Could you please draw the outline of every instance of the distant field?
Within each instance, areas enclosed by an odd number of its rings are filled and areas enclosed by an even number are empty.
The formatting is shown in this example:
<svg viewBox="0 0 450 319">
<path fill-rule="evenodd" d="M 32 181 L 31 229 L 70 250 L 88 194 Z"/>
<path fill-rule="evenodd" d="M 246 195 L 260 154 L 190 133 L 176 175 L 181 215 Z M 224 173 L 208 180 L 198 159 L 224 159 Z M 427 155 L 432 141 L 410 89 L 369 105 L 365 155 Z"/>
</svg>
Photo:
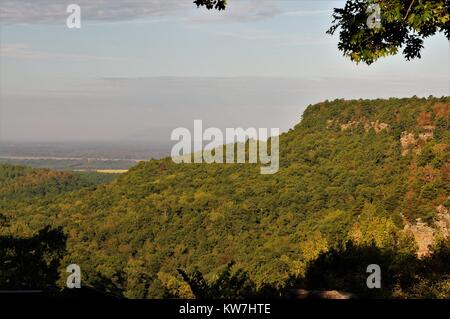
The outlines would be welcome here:
<svg viewBox="0 0 450 319">
<path fill-rule="evenodd" d="M 78 159 L 72 158 L 22 158 L 15 157 L 9 158 L 0 156 L 0 164 L 6 164 L 27 166 L 35 168 L 45 168 L 57 170 L 84 171 L 100 171 L 104 173 L 121 173 L 125 172 L 140 161 L 136 160 L 120 159 L 90 159 L 82 158 Z"/>
<path fill-rule="evenodd" d="M 141 159 L 160 158 L 170 155 L 171 144 L 154 142 L 117 142 L 113 143 L 109 142 L 14 142 L 0 141 L 0 157 L 53 158 L 62 158 L 66 159 L 73 158 L 78 159 L 82 158 L 101 159 L 130 159 L 137 160 Z"/>
<path fill-rule="evenodd" d="M 46 168 L 56 170 L 63 170 L 85 172 L 91 172 L 100 171 L 107 174 L 116 174 L 123 173 L 144 159 L 161 158 L 170 155 L 170 145 L 161 143 L 149 142 L 118 142 L 114 143 L 104 142 L 69 142 L 65 143 L 49 142 L 43 143 L 21 142 L 10 142 L 0 141 L 0 164 L 21 165 L 36 168 Z"/>
<path fill-rule="evenodd" d="M 101 170 L 96 170 L 97 173 L 114 174 L 120 174 L 125 173 L 129 170 L 123 169 L 99 169 Z"/>
</svg>

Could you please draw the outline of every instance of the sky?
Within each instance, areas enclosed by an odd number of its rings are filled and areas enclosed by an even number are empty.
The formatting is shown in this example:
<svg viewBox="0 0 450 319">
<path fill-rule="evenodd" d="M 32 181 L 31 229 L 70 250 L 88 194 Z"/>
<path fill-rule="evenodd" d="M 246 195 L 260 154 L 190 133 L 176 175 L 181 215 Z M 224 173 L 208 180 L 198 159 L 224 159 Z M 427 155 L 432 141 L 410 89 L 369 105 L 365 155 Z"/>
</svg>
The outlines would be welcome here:
<svg viewBox="0 0 450 319">
<path fill-rule="evenodd" d="M 331 14 L 334 7 L 341 7 L 346 1 L 258 0 L 230 0 L 226 12 L 216 12 L 197 7 L 189 0 L 70 0 L 0 0 L 0 141 L 170 141 L 170 132 L 179 126 L 192 129 L 194 119 L 202 119 L 205 127 L 279 128 L 286 131 L 300 121 L 302 112 L 308 104 L 339 98 L 365 98 L 450 95 L 450 46 L 443 34 L 426 39 L 421 60 L 407 61 L 400 55 L 383 59 L 370 66 L 355 64 L 343 57 L 337 46 L 337 37 L 325 34 L 332 21 Z M 69 29 L 66 25 L 66 6 L 76 2 L 81 8 L 81 29 Z"/>
</svg>

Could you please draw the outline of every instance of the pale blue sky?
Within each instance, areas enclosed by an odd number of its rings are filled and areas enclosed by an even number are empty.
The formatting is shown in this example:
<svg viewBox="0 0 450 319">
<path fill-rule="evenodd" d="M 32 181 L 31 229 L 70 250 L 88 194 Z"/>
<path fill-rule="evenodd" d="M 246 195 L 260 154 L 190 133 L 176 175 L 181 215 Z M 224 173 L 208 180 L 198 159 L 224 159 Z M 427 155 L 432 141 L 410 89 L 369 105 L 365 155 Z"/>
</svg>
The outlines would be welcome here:
<svg viewBox="0 0 450 319">
<path fill-rule="evenodd" d="M 341 6 L 345 1 L 255 0 L 229 0 L 228 11 L 219 13 L 196 8 L 191 0 L 132 0 L 92 1 L 20 0 L 12 1 L 0 0 L 1 9 L 0 68 L 0 140 L 120 140 L 135 139 L 168 141 L 171 129 L 180 126 L 191 127 L 194 119 L 203 119 L 206 126 L 278 127 L 285 131 L 297 123 L 305 105 L 326 99 L 407 96 L 450 95 L 450 61 L 449 42 L 442 34 L 426 40 L 421 60 L 406 62 L 401 55 L 381 60 L 372 66 L 356 65 L 342 57 L 336 46 L 337 38 L 324 34 L 331 22 L 332 8 Z M 80 4 L 82 11 L 82 29 L 67 29 L 65 7 L 72 2 Z"/>
</svg>

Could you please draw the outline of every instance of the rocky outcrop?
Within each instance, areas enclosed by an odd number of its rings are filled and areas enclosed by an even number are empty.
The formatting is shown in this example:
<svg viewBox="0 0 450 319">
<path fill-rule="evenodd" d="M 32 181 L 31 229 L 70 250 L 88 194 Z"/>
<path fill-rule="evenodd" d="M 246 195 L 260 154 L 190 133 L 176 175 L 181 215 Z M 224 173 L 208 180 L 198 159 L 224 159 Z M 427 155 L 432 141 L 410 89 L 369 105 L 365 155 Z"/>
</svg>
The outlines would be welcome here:
<svg viewBox="0 0 450 319">
<path fill-rule="evenodd" d="M 419 140 L 425 142 L 432 139 L 433 137 L 433 131 L 426 131 L 428 132 L 420 133 L 419 136 Z"/>
<path fill-rule="evenodd" d="M 295 299 L 354 299 L 358 298 L 354 294 L 335 290 L 327 291 L 321 291 L 311 290 L 311 291 L 303 289 L 294 289 L 290 291 L 289 297 Z"/>
<path fill-rule="evenodd" d="M 332 127 L 335 122 L 336 121 L 332 119 L 328 119 L 326 122 L 326 128 L 329 129 Z"/>
<path fill-rule="evenodd" d="M 359 123 L 358 121 L 350 121 L 348 122 L 340 125 L 341 129 L 341 131 L 346 131 L 357 127 Z"/>
<path fill-rule="evenodd" d="M 374 130 L 377 134 L 384 130 L 387 130 L 389 127 L 390 126 L 386 123 L 379 122 L 378 120 L 374 122 L 365 122 L 364 124 L 364 128 L 367 133 L 372 127 Z"/>
<path fill-rule="evenodd" d="M 434 243 L 435 233 L 434 229 L 429 226 L 425 223 L 418 219 L 415 223 L 411 223 L 407 221 L 405 221 L 404 231 L 412 233 L 413 236 L 418 247 L 417 253 L 418 257 L 423 257 L 429 255 L 430 251 L 430 246 Z"/>
<path fill-rule="evenodd" d="M 418 146 L 418 141 L 415 137 L 414 133 L 408 133 L 407 131 L 403 131 L 401 136 L 400 138 L 401 148 L 401 152 L 402 156 L 406 156 L 411 150 L 417 150 Z"/>
<path fill-rule="evenodd" d="M 437 212 L 437 219 L 435 223 L 436 224 L 436 228 L 437 234 L 443 237 L 443 238 L 447 238 L 450 234 L 450 213 L 448 207 L 447 209 L 444 205 L 440 205 L 436 208 Z"/>
<path fill-rule="evenodd" d="M 374 130 L 377 134 L 384 130 L 386 130 L 390 127 L 387 123 L 383 123 L 378 120 L 372 122 L 367 119 L 363 117 L 363 118 L 356 120 L 352 120 L 340 125 L 341 131 L 347 131 L 356 128 L 359 124 L 363 125 L 365 132 L 367 132 L 371 129 L 375 129 Z M 337 121 L 333 120 L 328 120 L 327 123 L 327 127 L 328 127 L 335 123 Z"/>
<path fill-rule="evenodd" d="M 434 228 L 425 223 L 421 219 L 417 219 L 415 223 L 410 222 L 404 218 L 404 231 L 412 233 L 418 247 L 418 251 L 417 254 L 419 258 L 422 257 L 427 256 L 431 253 L 430 246 L 439 238 L 448 238 L 450 235 L 450 213 L 448 208 L 443 205 L 439 205 L 436 209 L 436 219 L 434 223 Z"/>
<path fill-rule="evenodd" d="M 419 134 L 418 135 L 417 139 L 415 134 L 407 131 L 402 132 L 400 139 L 401 148 L 401 152 L 402 156 L 408 155 L 411 151 L 416 154 L 420 154 L 422 147 L 422 145 L 433 138 L 433 131 L 429 130 Z"/>
</svg>

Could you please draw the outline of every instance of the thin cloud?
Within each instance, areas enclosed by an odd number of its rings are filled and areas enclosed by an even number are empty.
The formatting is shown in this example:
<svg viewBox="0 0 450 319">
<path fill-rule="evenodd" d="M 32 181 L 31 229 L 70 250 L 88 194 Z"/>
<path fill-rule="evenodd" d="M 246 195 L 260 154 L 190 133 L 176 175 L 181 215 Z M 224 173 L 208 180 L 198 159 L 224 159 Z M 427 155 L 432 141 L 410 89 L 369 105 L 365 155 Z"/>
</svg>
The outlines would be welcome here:
<svg viewBox="0 0 450 319">
<path fill-rule="evenodd" d="M 316 16 L 329 15 L 331 10 L 303 10 L 287 11 L 280 6 L 280 2 L 275 0 L 239 0 L 229 1 L 226 11 L 207 10 L 203 8 L 197 9 L 192 0 L 78 0 L 73 2 L 81 7 L 82 20 L 86 21 L 105 22 L 115 22 L 162 19 L 167 17 L 174 18 L 190 23 L 215 23 L 250 22 L 268 19 L 281 15 L 300 16 Z M 0 24 L 47 24 L 64 23 L 68 16 L 66 10 L 69 3 L 58 0 L 0 0 Z"/>
<path fill-rule="evenodd" d="M 52 52 L 41 50 L 34 49 L 34 48 L 27 44 L 17 43 L 12 44 L 2 44 L 0 48 L 0 57 L 9 58 L 32 59 L 63 59 L 84 61 L 91 60 L 121 60 L 120 58 L 104 56 L 98 56 L 81 54 L 77 54 L 58 52 Z"/>
<path fill-rule="evenodd" d="M 281 9 L 276 5 L 274 0 L 252 0 L 230 1 L 226 10 L 219 12 L 203 8 L 197 9 L 192 0 L 78 0 L 74 2 L 81 7 L 82 20 L 87 21 L 114 22 L 182 16 L 181 20 L 203 23 L 220 22 L 242 22 L 255 21 L 271 18 L 282 13 Z M 66 11 L 68 3 L 62 3 L 56 0 L 0 0 L 0 20 L 2 24 L 31 24 L 44 23 L 51 24 L 64 22 L 68 15 Z"/>
<path fill-rule="evenodd" d="M 331 16 L 333 12 L 333 8 L 331 8 L 327 10 L 301 10 L 289 11 L 283 12 L 283 15 L 291 16 L 304 17 L 312 17 L 327 16 Z"/>
<path fill-rule="evenodd" d="M 287 33 L 275 32 L 268 30 L 245 30 L 241 32 L 223 31 L 210 31 L 218 36 L 229 37 L 249 41 L 271 42 L 276 43 L 279 45 L 299 46 L 306 45 L 310 46 L 313 45 L 326 45 L 330 43 L 333 43 L 333 39 L 329 38 L 317 38 L 297 33 Z"/>
<path fill-rule="evenodd" d="M 216 11 L 199 11 L 197 16 L 191 17 L 187 20 L 190 22 L 197 23 L 218 23 L 241 22 L 249 22 L 270 19 L 283 13 L 283 12 L 274 0 L 250 0 L 246 1 L 229 1 L 226 10 L 218 12 Z"/>
<path fill-rule="evenodd" d="M 193 6 L 193 3 L 189 1 L 171 0 L 78 0 L 74 2 L 81 7 L 82 19 L 89 21 L 123 21 L 139 19 L 151 17 L 160 17 L 174 14 L 182 10 Z M 0 21 L 5 24 L 24 24 L 47 23 L 58 23 L 66 20 L 68 15 L 66 11 L 68 3 L 62 3 L 56 0 L 0 0 Z"/>
</svg>

